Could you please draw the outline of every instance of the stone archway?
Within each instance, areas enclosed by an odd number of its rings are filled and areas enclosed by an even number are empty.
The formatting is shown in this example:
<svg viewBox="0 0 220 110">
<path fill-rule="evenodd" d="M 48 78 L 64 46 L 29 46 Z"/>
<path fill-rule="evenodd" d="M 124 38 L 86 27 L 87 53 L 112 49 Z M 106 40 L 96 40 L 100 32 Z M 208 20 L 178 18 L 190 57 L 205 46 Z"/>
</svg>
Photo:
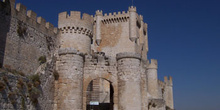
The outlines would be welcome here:
<svg viewBox="0 0 220 110">
<path fill-rule="evenodd" d="M 83 110 L 86 110 L 87 103 L 86 105 L 87 99 L 87 89 L 90 83 L 91 82 L 96 79 L 99 79 L 100 78 L 105 80 L 109 82 L 111 85 L 114 92 L 113 97 L 113 110 L 118 110 L 118 86 L 117 77 L 112 75 L 111 73 L 107 73 L 103 74 L 90 74 L 88 75 L 84 74 L 83 85 Z"/>
<path fill-rule="evenodd" d="M 92 80 L 89 84 L 87 88 L 86 99 L 86 110 L 113 110 L 114 100 L 113 102 L 114 96 L 113 97 L 114 93 L 114 90 L 112 84 L 107 80 L 102 78 L 99 78 Z"/>
</svg>

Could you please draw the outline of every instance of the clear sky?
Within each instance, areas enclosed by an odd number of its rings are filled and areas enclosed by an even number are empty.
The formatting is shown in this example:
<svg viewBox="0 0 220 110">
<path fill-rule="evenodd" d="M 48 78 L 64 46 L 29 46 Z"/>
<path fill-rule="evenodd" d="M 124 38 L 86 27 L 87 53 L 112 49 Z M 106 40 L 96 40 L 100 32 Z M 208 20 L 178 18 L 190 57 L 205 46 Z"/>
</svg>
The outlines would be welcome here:
<svg viewBox="0 0 220 110">
<path fill-rule="evenodd" d="M 151 58 L 158 59 L 159 67 L 158 71 L 159 77 L 162 80 L 164 76 L 172 75 L 174 82 L 174 101 L 176 110 L 220 110 L 220 42 L 220 0 L 134 0 L 134 4 L 137 8 L 138 13 L 144 16 L 144 22 L 148 23 L 149 30 L 149 52 L 148 57 Z M 127 11 L 129 6 L 132 4 L 131 0 L 16 0 L 20 2 L 44 18 L 48 21 L 57 26 L 58 14 L 63 11 L 68 11 L 72 10 L 84 12 L 94 15 L 96 10 L 101 10 L 105 13 L 121 11 Z"/>
</svg>

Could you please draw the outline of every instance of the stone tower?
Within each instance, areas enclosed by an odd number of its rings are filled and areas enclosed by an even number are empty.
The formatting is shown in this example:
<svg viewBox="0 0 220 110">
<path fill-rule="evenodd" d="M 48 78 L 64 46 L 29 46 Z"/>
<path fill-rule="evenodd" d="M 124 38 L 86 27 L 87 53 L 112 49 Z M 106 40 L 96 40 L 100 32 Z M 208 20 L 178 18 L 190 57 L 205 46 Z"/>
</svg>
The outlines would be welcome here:
<svg viewBox="0 0 220 110">
<path fill-rule="evenodd" d="M 82 104 L 83 96 L 82 98 L 83 78 L 83 72 L 84 62 L 83 55 L 86 54 L 90 54 L 91 46 L 91 37 L 93 28 L 92 21 L 93 20 L 91 16 L 87 14 L 83 14 L 82 19 L 81 17 L 81 13 L 77 11 L 71 11 L 69 16 L 66 11 L 59 14 L 59 19 L 58 28 L 61 29 L 60 43 L 60 47 L 58 51 L 59 56 L 58 67 L 58 71 L 60 75 L 58 87 L 59 88 L 58 93 L 58 106 L 57 104 L 58 109 L 71 110 L 71 109 L 78 110 L 82 110 Z"/>
</svg>

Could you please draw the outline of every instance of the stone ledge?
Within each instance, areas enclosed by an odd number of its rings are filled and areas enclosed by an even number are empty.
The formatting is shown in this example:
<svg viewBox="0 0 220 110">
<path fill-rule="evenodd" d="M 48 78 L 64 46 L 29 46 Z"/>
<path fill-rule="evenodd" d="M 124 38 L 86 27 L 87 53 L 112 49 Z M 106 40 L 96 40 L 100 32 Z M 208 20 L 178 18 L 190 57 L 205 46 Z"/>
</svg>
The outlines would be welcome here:
<svg viewBox="0 0 220 110">
<path fill-rule="evenodd" d="M 63 49 L 59 49 L 58 52 L 59 55 L 74 54 L 84 56 L 84 54 L 80 52 L 73 48 L 61 48 Z"/>
<path fill-rule="evenodd" d="M 124 53 L 120 53 L 116 54 L 116 59 L 118 60 L 124 58 L 133 58 L 141 60 L 139 59 L 141 59 L 141 55 L 137 53 L 127 52 L 122 52 Z"/>
</svg>

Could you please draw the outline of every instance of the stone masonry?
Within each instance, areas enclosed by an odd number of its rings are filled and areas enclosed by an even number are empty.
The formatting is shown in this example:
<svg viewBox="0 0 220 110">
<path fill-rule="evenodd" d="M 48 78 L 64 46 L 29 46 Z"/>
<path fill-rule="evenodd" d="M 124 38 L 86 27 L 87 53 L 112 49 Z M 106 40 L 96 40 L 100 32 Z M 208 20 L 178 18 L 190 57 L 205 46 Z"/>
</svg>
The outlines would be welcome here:
<svg viewBox="0 0 220 110">
<path fill-rule="evenodd" d="M 16 72 L 24 73 L 25 76 L 13 75 L 0 72 L 0 78 L 2 79 L 6 76 L 10 77 L 10 84 L 15 88 L 17 79 L 22 77 L 27 83 L 31 75 L 40 75 L 40 79 L 41 83 L 39 87 L 41 94 L 38 98 L 37 107 L 32 105 L 26 96 L 25 99 L 26 109 L 31 110 L 90 110 L 91 103 L 100 103 L 99 107 L 105 110 L 174 110 L 173 93 L 173 86 L 172 77 L 164 77 L 164 81 L 158 80 L 158 63 L 156 59 L 147 59 L 148 49 L 148 24 L 143 22 L 143 17 L 137 13 L 137 9 L 133 6 L 129 7 L 127 12 L 123 11 L 106 14 L 99 10 L 96 11 L 94 15 L 82 14 L 78 11 L 62 12 L 58 15 L 58 28 L 54 27 L 51 23 L 47 22 L 44 18 L 40 17 L 32 10 L 27 11 L 25 6 L 19 3 L 15 5 L 15 0 L 4 0 L 0 2 L 0 67 L 4 70 L 13 70 Z M 10 101 L 7 101 L 9 96 L 7 91 L 11 91 L 8 87 L 2 91 L 0 83 L 0 109 L 14 110 L 23 107 L 24 103 L 18 100 L 23 98 L 19 96 L 16 101 L 18 101 L 16 106 L 10 104 Z M 28 93 L 24 93 L 27 97 Z"/>
</svg>

